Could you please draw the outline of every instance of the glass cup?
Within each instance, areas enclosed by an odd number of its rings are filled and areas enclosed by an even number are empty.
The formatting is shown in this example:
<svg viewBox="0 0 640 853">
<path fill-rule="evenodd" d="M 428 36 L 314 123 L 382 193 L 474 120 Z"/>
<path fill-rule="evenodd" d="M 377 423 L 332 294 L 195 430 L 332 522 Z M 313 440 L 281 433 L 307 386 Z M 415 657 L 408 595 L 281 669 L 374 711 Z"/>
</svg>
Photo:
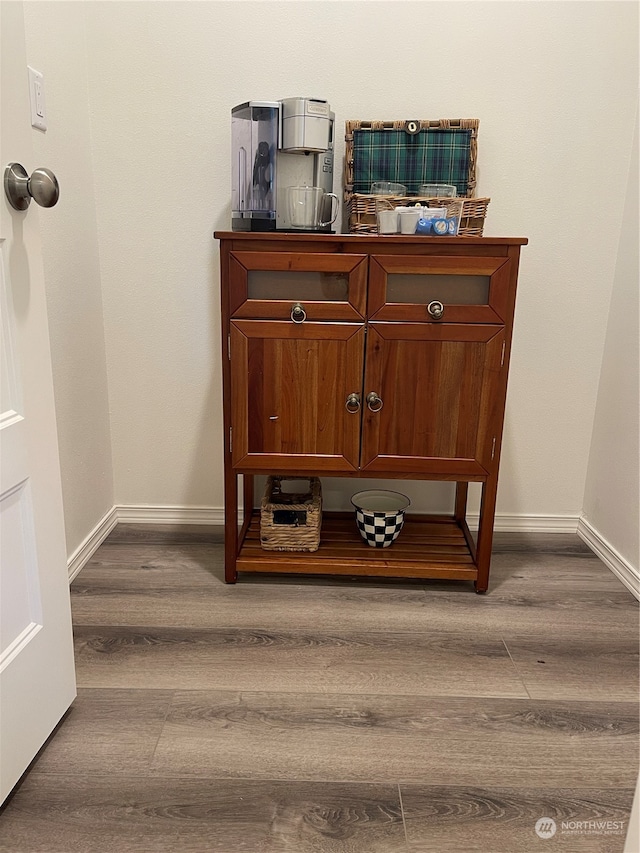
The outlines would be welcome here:
<svg viewBox="0 0 640 853">
<path fill-rule="evenodd" d="M 457 189 L 455 185 L 441 184 L 432 183 L 428 184 L 420 184 L 418 191 L 418 195 L 425 198 L 448 197 L 457 197 Z"/>
<path fill-rule="evenodd" d="M 304 230 L 317 230 L 332 224 L 337 218 L 339 207 L 338 197 L 332 193 L 325 193 L 323 189 L 318 187 L 288 187 L 289 218 L 292 228 Z M 327 221 L 323 221 L 323 214 L 326 198 L 331 198 L 332 207 L 335 198 L 335 212 L 331 213 L 332 218 Z"/>
<path fill-rule="evenodd" d="M 390 196 L 403 197 L 407 195 L 407 187 L 399 183 L 387 181 L 378 181 L 371 184 L 371 195 L 385 195 Z"/>
</svg>

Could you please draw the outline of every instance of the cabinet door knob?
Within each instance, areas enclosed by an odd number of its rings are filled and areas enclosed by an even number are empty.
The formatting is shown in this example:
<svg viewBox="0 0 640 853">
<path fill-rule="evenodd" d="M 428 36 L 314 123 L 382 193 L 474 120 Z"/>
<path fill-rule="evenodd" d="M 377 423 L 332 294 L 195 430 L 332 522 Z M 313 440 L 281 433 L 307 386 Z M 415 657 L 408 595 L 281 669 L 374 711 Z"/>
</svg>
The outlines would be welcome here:
<svg viewBox="0 0 640 853">
<path fill-rule="evenodd" d="M 345 404 L 346 410 L 350 413 L 356 413 L 359 411 L 361 403 L 360 400 L 360 395 L 356 393 L 350 393 L 347 398 Z"/>
<path fill-rule="evenodd" d="M 294 323 L 301 323 L 306 320 L 307 316 L 306 312 L 303 307 L 300 303 L 297 303 L 292 306 L 291 313 L 291 318 Z"/>
<path fill-rule="evenodd" d="M 444 313 L 444 305 L 439 301 L 432 301 L 427 305 L 427 310 L 431 317 L 435 319 L 441 319 Z"/>
<path fill-rule="evenodd" d="M 383 402 L 376 392 L 371 391 L 367 396 L 366 399 L 369 410 L 375 413 L 380 411 L 383 406 Z"/>
</svg>

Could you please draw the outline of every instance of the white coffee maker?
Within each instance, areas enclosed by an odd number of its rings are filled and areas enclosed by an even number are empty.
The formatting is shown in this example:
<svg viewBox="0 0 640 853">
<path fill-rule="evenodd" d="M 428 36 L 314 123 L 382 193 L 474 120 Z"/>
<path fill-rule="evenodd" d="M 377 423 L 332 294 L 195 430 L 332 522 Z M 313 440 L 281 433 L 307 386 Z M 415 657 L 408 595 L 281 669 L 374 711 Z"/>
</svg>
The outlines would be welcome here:
<svg viewBox="0 0 640 853">
<path fill-rule="evenodd" d="M 232 229 L 238 231 L 307 231 L 330 232 L 338 211 L 338 199 L 333 193 L 334 131 L 335 116 L 326 100 L 301 97 L 295 97 L 272 102 L 250 101 L 232 108 Z M 314 187 L 318 192 L 301 192 Z"/>
</svg>

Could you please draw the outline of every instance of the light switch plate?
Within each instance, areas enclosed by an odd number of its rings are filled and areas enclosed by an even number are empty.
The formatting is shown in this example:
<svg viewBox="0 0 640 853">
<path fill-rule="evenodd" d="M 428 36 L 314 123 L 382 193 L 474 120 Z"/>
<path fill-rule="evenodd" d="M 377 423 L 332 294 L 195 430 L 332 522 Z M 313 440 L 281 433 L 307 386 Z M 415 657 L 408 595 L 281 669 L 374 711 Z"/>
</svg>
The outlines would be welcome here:
<svg viewBox="0 0 640 853">
<path fill-rule="evenodd" d="M 44 81 L 42 73 L 28 66 L 29 88 L 31 111 L 31 122 L 32 126 L 43 131 L 47 130 L 45 97 L 44 92 Z"/>
</svg>

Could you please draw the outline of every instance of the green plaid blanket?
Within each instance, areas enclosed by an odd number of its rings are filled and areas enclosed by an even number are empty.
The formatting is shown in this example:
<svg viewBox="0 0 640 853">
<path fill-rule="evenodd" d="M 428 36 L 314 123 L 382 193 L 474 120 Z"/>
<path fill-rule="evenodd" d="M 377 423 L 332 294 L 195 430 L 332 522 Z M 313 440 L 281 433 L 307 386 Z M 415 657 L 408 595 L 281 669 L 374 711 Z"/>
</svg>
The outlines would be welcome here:
<svg viewBox="0 0 640 853">
<path fill-rule="evenodd" d="M 406 186 L 409 193 L 417 193 L 421 183 L 443 183 L 456 185 L 459 196 L 466 196 L 468 188 L 471 130 L 463 129 L 434 129 L 428 128 L 412 136 L 401 130 L 355 130 L 353 135 L 354 178 L 353 189 L 355 193 L 370 193 L 371 182 L 385 180 L 399 182 Z"/>
</svg>

